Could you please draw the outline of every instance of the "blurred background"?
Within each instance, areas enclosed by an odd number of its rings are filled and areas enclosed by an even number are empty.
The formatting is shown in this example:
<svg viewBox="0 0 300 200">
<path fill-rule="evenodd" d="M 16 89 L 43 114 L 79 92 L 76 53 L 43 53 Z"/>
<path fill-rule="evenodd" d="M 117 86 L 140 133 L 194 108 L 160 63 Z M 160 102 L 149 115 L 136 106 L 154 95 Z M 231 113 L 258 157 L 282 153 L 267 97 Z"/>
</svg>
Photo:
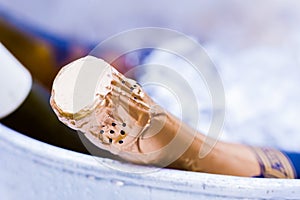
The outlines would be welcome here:
<svg viewBox="0 0 300 200">
<path fill-rule="evenodd" d="M 215 64 L 224 84 L 226 99 L 226 120 L 224 125 L 222 139 L 229 141 L 255 145 L 271 146 L 286 150 L 300 151 L 300 124 L 298 120 L 300 111 L 300 2 L 296 0 L 263 0 L 242 1 L 236 0 L 222 0 L 174 2 L 169 0 L 163 1 L 148 1 L 144 2 L 132 0 L 121 1 L 71 0 L 54 0 L 50 1 L 40 0 L 0 0 L 0 40 L 31 73 L 34 80 L 34 89 L 38 94 L 28 104 L 27 110 L 24 106 L 11 115 L 0 121 L 10 127 L 20 132 L 42 141 L 62 147 L 86 153 L 77 136 L 70 136 L 72 131 L 60 125 L 47 104 L 52 82 L 58 70 L 67 63 L 88 54 L 97 44 L 111 36 L 125 30 L 149 26 L 168 28 L 176 30 L 193 37 L 203 46 Z M 177 61 L 174 57 L 147 50 L 134 55 L 124 56 L 112 63 L 117 69 L 124 73 L 133 66 L 146 62 L 158 62 L 166 64 L 184 72 L 185 66 Z M 168 100 L 160 97 L 164 96 L 162 91 L 150 91 L 162 106 L 168 107 Z M 42 118 L 38 115 L 33 113 L 33 107 L 39 104 L 35 98 L 44 99 L 40 106 L 45 110 Z M 118 49 L 114 47 L 98 52 L 100 56 L 118 54 Z M 209 117 L 209 113 L 205 107 L 198 111 L 205 117 Z M 204 124 L 199 129 L 205 132 L 208 124 Z M 150 71 L 145 74 L 152 76 Z"/>
</svg>

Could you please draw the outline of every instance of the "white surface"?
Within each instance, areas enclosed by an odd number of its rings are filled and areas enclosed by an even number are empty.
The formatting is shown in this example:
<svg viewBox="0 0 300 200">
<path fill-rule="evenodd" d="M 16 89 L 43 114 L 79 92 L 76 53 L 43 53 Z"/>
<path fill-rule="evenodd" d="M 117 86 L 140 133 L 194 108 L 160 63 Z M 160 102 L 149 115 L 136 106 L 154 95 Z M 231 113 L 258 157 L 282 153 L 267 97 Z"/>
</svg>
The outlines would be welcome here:
<svg viewBox="0 0 300 200">
<path fill-rule="evenodd" d="M 300 195 L 300 180 L 268 179 L 246 178 L 198 173 L 164 169 L 158 170 L 145 169 L 146 173 L 130 173 L 114 170 L 106 166 L 110 165 L 126 167 L 136 167 L 138 172 L 145 167 L 131 165 L 127 166 L 115 161 L 107 159 L 95 159 L 90 156 L 77 153 L 42 143 L 20 134 L 0 124 L 0 189 L 1 199 L 9 200 L 20 199 L 106 199 L 195 199 L 231 199 L 299 199 Z"/>
<path fill-rule="evenodd" d="M 32 82 L 31 76 L 29 72 L 23 67 L 21 63 L 19 63 L 7 49 L 0 43 L 0 92 L 1 96 L 0 101 L 0 119 L 8 115 L 18 108 L 26 98 L 31 88 Z"/>
<path fill-rule="evenodd" d="M 0 9 L 7 15 L 19 21 L 21 25 L 29 25 L 55 35 L 77 40 L 81 42 L 90 42 L 97 43 L 115 34 L 128 29 L 133 28 L 149 26 L 155 26 L 174 29 L 198 37 L 203 41 L 219 41 L 219 46 L 225 46 L 229 50 L 246 43 L 250 46 L 258 43 L 265 42 L 272 45 L 282 41 L 282 37 L 292 37 L 287 35 L 290 29 L 299 29 L 298 22 L 300 18 L 299 12 L 300 4 L 299 0 L 266 0 L 262 1 L 258 0 L 213 0 L 197 1 L 197 0 L 177 2 L 170 0 L 160 1 L 156 0 L 152 1 L 146 1 L 126 0 L 121 2 L 117 0 L 103 1 L 90 0 L 86 1 L 60 0 L 54 0 L 50 1 L 44 0 L 0 0 Z"/>
</svg>

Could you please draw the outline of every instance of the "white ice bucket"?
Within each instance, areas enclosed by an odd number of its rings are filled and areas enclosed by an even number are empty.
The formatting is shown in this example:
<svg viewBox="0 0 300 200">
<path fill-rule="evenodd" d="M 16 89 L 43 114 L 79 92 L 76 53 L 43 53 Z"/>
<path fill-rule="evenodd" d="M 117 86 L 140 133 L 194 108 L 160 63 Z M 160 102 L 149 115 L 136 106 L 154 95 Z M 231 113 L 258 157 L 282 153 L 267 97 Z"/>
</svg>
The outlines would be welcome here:
<svg viewBox="0 0 300 200">
<path fill-rule="evenodd" d="M 92 156 L 86 155 L 49 145 L 23 135 L 0 124 L 0 190 L 1 198 L 10 199 L 122 199 L 222 199 L 299 199 L 300 195 L 300 180 L 256 178 L 247 178 L 174 170 L 169 169 L 151 170 L 144 169 L 149 173 L 132 173 L 124 172 L 111 168 L 106 164 L 118 166 L 125 165 L 119 162 L 104 158 L 95 160 Z M 135 166 L 138 168 L 147 168 L 142 166 Z M 127 165 L 121 167 L 124 169 Z"/>
</svg>

